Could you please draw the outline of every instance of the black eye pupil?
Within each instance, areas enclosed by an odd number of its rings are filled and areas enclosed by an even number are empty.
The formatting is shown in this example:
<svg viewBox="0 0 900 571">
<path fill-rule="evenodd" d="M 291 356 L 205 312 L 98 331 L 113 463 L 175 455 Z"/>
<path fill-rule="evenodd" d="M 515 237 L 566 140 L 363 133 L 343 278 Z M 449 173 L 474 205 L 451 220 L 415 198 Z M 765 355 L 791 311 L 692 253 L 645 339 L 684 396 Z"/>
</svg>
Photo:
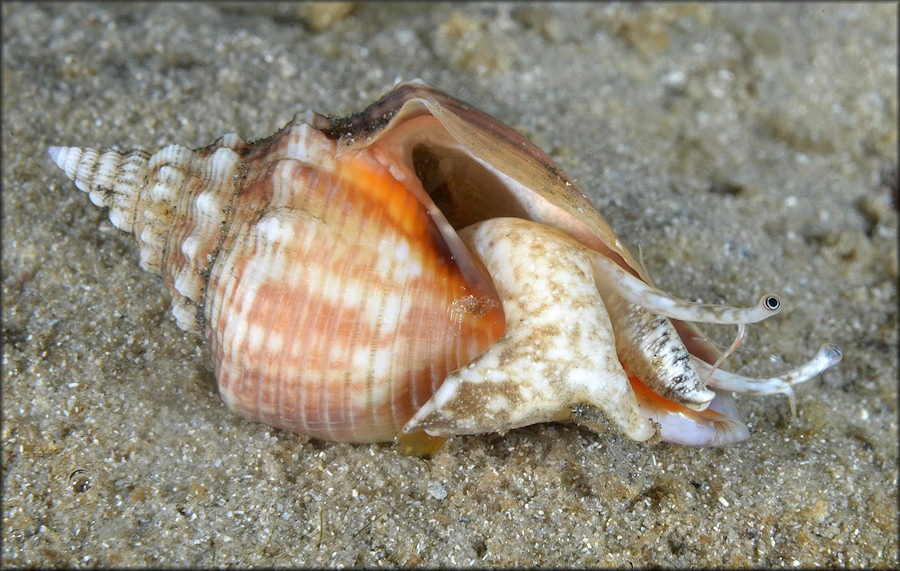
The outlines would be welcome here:
<svg viewBox="0 0 900 571">
<path fill-rule="evenodd" d="M 780 301 L 777 297 L 771 296 L 765 299 L 765 305 L 767 309 L 774 311 L 780 307 Z"/>
</svg>

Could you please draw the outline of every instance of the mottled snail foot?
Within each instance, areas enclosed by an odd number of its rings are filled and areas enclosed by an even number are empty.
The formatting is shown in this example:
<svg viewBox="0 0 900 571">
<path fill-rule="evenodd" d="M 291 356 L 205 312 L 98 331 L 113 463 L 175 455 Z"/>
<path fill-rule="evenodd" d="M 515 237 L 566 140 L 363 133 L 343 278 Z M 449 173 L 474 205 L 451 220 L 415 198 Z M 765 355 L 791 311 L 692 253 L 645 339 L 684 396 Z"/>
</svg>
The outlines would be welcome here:
<svg viewBox="0 0 900 571">
<path fill-rule="evenodd" d="M 475 224 L 460 232 L 461 237 L 483 262 L 492 277 L 506 316 L 506 328 L 502 337 L 478 358 L 449 375 L 430 400 L 421 407 L 404 428 L 404 432 L 422 430 L 432 435 L 472 434 L 503 431 L 530 424 L 570 418 L 572 408 L 584 404 L 596 406 L 633 440 L 645 441 L 655 434 L 655 427 L 641 413 L 625 373 L 616 355 L 613 329 L 594 281 L 589 255 L 558 231 L 519 219 L 499 218 Z"/>
<path fill-rule="evenodd" d="M 781 303 L 778 297 L 768 293 L 762 297 L 756 306 L 745 308 L 740 308 L 723 305 L 696 303 L 674 297 L 642 281 L 621 268 L 618 264 L 599 253 L 593 252 L 592 258 L 596 280 L 605 296 L 614 293 L 631 302 L 653 313 L 680 320 L 702 323 L 725 324 L 745 324 L 759 322 L 780 313 Z"/>
<path fill-rule="evenodd" d="M 739 375 L 720 369 L 713 371 L 711 366 L 699 359 L 692 359 L 693 364 L 700 375 L 706 375 L 712 372 L 709 382 L 710 386 L 721 391 L 729 391 L 746 394 L 760 395 L 775 394 L 784 394 L 788 397 L 793 416 L 796 416 L 796 403 L 792 387 L 812 379 L 841 361 L 843 356 L 839 347 L 833 343 L 827 343 L 822 345 L 814 357 L 805 363 L 783 374 L 767 378 L 753 378 Z"/>
</svg>

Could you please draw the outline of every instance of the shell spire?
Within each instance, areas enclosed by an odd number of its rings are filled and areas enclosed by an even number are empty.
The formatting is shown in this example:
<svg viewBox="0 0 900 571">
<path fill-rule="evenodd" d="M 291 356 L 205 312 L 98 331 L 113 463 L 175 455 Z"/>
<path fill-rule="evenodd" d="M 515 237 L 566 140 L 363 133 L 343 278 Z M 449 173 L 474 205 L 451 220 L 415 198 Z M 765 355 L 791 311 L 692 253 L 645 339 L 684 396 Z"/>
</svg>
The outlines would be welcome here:
<svg viewBox="0 0 900 571">
<path fill-rule="evenodd" d="M 75 184 L 78 189 L 89 194 L 91 201 L 98 206 L 110 208 L 110 220 L 118 229 L 132 233 L 134 215 L 141 189 L 146 182 L 147 165 L 150 155 L 143 151 L 133 151 L 124 155 L 112 149 L 102 153 L 90 148 L 83 149 L 78 147 L 50 146 L 47 150 L 52 159 Z"/>
<path fill-rule="evenodd" d="M 190 331 L 200 331 L 201 307 L 199 302 L 205 286 L 205 276 L 215 257 L 215 253 L 236 187 L 235 178 L 240 171 L 241 155 L 249 146 L 239 137 L 230 133 L 204 149 L 194 150 L 178 145 L 170 145 L 153 154 L 138 150 L 122 153 L 115 150 L 100 151 L 90 148 L 52 146 L 48 148 L 49 155 L 82 192 L 86 192 L 95 205 L 109 208 L 109 219 L 115 227 L 133 235 L 140 248 L 140 264 L 143 269 L 163 277 L 173 297 L 173 313 L 180 328 Z"/>
</svg>

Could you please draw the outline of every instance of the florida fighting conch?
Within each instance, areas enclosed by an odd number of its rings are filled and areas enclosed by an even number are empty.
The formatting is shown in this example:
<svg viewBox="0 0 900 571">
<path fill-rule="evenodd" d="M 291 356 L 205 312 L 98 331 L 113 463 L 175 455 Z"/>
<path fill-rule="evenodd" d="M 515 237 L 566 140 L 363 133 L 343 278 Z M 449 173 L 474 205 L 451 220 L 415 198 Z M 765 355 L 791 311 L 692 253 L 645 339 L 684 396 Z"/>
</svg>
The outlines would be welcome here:
<svg viewBox="0 0 900 571">
<path fill-rule="evenodd" d="M 108 208 L 111 223 L 137 239 L 141 268 L 161 276 L 172 295 L 174 315 L 180 328 L 201 333 L 209 344 L 221 397 L 230 409 L 250 419 L 324 440 L 356 442 L 401 441 L 413 451 L 437 447 L 445 436 L 505 431 L 534 423 L 569 420 L 600 432 L 612 425 L 633 440 L 659 439 L 689 445 L 719 445 L 748 439 L 749 431 L 736 410 L 732 393 L 789 395 L 793 409 L 792 387 L 814 377 L 842 359 L 835 344 L 825 344 L 809 362 L 774 378 L 751 378 L 725 371 L 721 362 L 739 343 L 746 326 L 775 315 L 782 305 L 775 295 L 763 295 L 756 305 L 744 308 L 693 303 L 662 293 L 573 181 L 546 155 L 518 133 L 470 105 L 418 81 L 402 83 L 360 113 L 337 119 L 307 111 L 271 136 L 248 143 L 232 133 L 197 151 L 173 144 L 153 153 L 50 146 L 50 157 L 96 205 Z M 693 323 L 738 324 L 738 339 L 724 354 L 708 341 Z"/>
</svg>

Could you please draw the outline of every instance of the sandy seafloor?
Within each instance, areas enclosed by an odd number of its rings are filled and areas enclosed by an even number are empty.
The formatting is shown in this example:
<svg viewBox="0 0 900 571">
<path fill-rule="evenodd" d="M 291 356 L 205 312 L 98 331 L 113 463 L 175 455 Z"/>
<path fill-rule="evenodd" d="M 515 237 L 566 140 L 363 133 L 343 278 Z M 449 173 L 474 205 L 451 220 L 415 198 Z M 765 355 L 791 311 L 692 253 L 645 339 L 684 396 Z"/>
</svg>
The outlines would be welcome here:
<svg viewBox="0 0 900 571">
<path fill-rule="evenodd" d="M 3 3 L 3 201 L 2 565 L 7 566 L 739 566 L 894 566 L 898 565 L 897 4 L 628 5 L 558 4 L 374 4 L 324 7 L 280 6 Z M 177 329 L 160 279 L 139 270 L 136 247 L 53 166 L 44 150 L 50 144 L 158 148 L 171 142 L 201 147 L 229 131 L 249 139 L 268 135 L 306 108 L 339 115 L 361 109 L 400 80 L 416 77 L 469 101 L 526 134 L 567 169 L 665 290 L 690 299 L 749 306 L 768 290 L 782 295 L 783 314 L 753 327 L 728 368 L 754 375 L 774 374 L 811 356 L 822 342 L 835 341 L 846 354 L 841 365 L 798 389 L 798 417 L 793 419 L 784 396 L 737 397 L 753 434 L 748 442 L 714 450 L 634 442 L 611 429 L 599 434 L 570 425 L 537 425 L 504 434 L 454 438 L 431 460 L 399 456 L 390 446 L 320 443 L 237 418 L 222 405 L 202 338 Z M 727 345 L 736 328 L 711 325 L 705 331 Z"/>
</svg>

